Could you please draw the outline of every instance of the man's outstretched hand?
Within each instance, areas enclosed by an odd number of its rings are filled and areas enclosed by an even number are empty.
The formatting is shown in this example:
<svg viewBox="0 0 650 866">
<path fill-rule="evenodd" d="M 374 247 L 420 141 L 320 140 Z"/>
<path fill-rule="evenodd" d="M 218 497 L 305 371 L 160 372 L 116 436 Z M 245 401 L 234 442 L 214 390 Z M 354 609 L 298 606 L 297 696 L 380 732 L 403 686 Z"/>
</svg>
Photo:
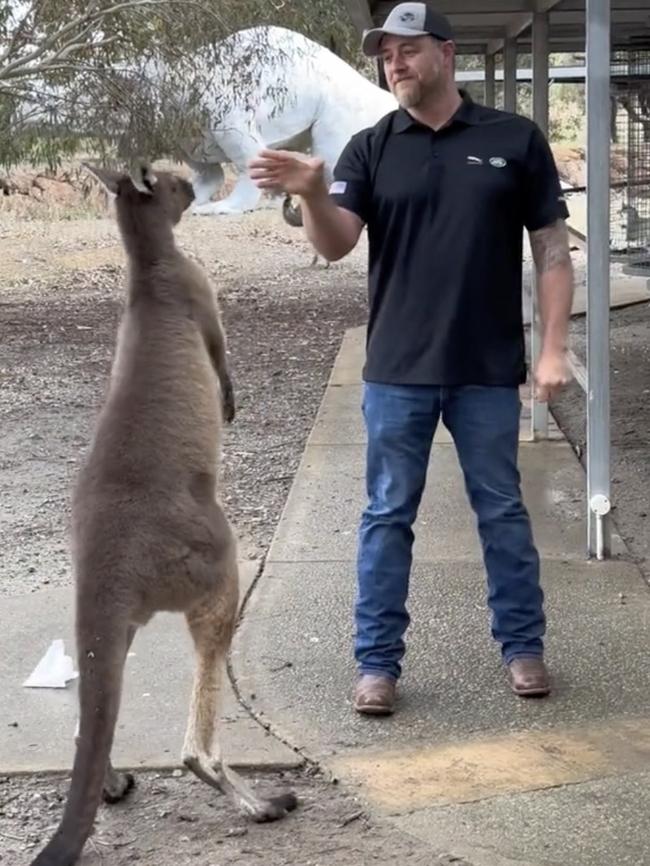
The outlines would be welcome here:
<svg viewBox="0 0 650 866">
<path fill-rule="evenodd" d="M 258 156 L 249 162 L 250 177 L 259 188 L 271 192 L 282 192 L 307 198 L 326 191 L 324 176 L 324 159 L 301 157 L 290 151 L 263 149 Z"/>
</svg>

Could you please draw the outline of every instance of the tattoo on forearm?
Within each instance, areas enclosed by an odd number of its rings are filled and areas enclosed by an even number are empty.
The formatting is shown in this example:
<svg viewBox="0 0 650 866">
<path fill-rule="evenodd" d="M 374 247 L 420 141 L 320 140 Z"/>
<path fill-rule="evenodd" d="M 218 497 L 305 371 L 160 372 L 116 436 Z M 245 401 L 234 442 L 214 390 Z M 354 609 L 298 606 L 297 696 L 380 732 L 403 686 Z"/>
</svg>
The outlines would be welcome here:
<svg viewBox="0 0 650 866">
<path fill-rule="evenodd" d="M 530 233 L 530 239 L 533 257 L 538 273 L 543 273 L 559 265 L 571 265 L 569 238 L 566 224 L 563 219 L 558 219 L 555 223 Z"/>
</svg>

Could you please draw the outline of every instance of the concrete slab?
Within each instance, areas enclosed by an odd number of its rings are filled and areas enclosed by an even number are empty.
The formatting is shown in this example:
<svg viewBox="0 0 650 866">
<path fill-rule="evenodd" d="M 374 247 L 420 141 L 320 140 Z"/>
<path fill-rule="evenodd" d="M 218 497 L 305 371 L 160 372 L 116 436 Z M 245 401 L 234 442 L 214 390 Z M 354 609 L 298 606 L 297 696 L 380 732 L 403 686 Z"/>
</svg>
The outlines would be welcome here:
<svg viewBox="0 0 650 866">
<path fill-rule="evenodd" d="M 332 385 L 326 390 L 308 440 L 309 445 L 365 445 L 367 439 L 361 406 L 363 385 L 357 384 L 348 385 Z M 521 416 L 521 441 L 530 441 L 530 405 L 527 401 L 527 389 L 522 389 L 522 398 L 523 404 Z M 434 442 L 441 444 L 453 444 L 452 436 L 441 420 L 436 431 Z M 558 440 L 562 438 L 554 418 L 549 416 L 549 439 Z"/>
<path fill-rule="evenodd" d="M 516 733 L 562 730 L 650 718 L 650 668 L 646 663 L 650 630 L 650 591 L 633 565 L 623 562 L 585 563 L 549 561 L 542 563 L 548 621 L 547 658 L 554 678 L 554 694 L 541 702 L 516 699 L 507 688 L 498 652 L 490 634 L 482 567 L 470 562 L 418 562 L 411 580 L 409 609 L 411 616 L 399 711 L 392 719 L 372 720 L 353 713 L 350 700 L 354 671 L 352 656 L 355 562 L 268 563 L 253 594 L 233 649 L 233 669 L 243 696 L 256 694 L 250 706 L 285 739 L 334 768 L 344 778 L 364 782 L 371 801 L 376 801 L 367 775 L 359 770 L 359 758 L 368 749 L 390 755 L 395 751 L 411 752 L 476 739 L 506 738 Z M 415 756 L 408 785 L 400 785 L 404 801 L 420 803 L 417 792 L 423 769 Z"/>
<path fill-rule="evenodd" d="M 615 309 L 636 304 L 648 302 L 649 297 L 648 278 L 643 276 L 626 275 L 618 277 L 613 276 L 610 282 L 610 309 Z M 585 315 L 587 308 L 587 289 L 585 280 L 576 281 L 571 316 L 576 317 Z M 525 325 L 529 325 L 530 321 L 529 306 L 530 290 L 524 288 L 523 319 Z"/>
<path fill-rule="evenodd" d="M 580 784 L 598 778 L 610 778 L 637 772 L 644 767 L 650 770 L 650 743 L 649 716 L 633 720 L 623 719 L 572 728 L 554 728 L 549 731 L 528 731 L 484 737 L 474 736 L 463 741 L 408 748 L 394 748 L 390 750 L 368 749 L 332 762 L 333 771 L 362 779 L 362 791 L 390 814 L 406 814 L 420 809 L 476 802 L 510 794 L 525 793 L 568 785 Z"/>
<path fill-rule="evenodd" d="M 25 689 L 22 684 L 54 638 L 64 638 L 67 653 L 75 657 L 73 624 L 74 600 L 72 586 L 2 600 L 3 626 L 0 638 L 0 731 L 0 773 L 65 770 L 70 768 L 74 752 L 73 738 L 77 719 L 77 680 L 70 682 L 65 690 Z M 115 742 L 114 757 L 116 765 L 134 767 L 166 767 L 178 765 L 184 735 L 194 662 L 191 640 L 182 615 L 160 614 L 136 636 L 127 665 L 122 706 Z M 222 716 L 223 755 L 235 766 L 256 768 L 299 766 L 302 762 L 300 756 L 269 734 L 240 704 L 228 680 Z M 259 561 L 240 562 L 243 596 L 259 571 Z"/>
<path fill-rule="evenodd" d="M 446 859 L 445 863 L 457 862 L 474 866 L 567 866 L 641 866 L 650 862 L 650 835 L 647 830 L 650 811 L 650 772 L 645 771 L 525 794 L 495 797 L 481 802 L 444 808 L 429 808 L 395 820 L 399 828 L 431 844 L 433 851 L 444 853 L 459 860 Z"/>
<path fill-rule="evenodd" d="M 356 385 L 360 384 L 362 368 L 365 362 L 365 340 L 366 330 L 365 326 L 346 330 L 330 376 L 329 386 Z"/>
<path fill-rule="evenodd" d="M 268 555 L 268 561 L 352 560 L 356 554 L 358 520 L 365 503 L 365 450 L 363 445 L 344 445 L 324 446 L 310 445 L 306 449 Z M 522 444 L 522 488 L 525 501 L 532 515 L 537 544 L 543 556 L 584 558 L 586 531 L 584 524 L 584 474 L 578 461 L 568 444 L 560 442 Z M 433 445 L 427 485 L 416 524 L 415 558 L 434 561 L 451 560 L 478 560 L 481 556 L 474 516 L 467 502 L 462 476 L 454 447 L 450 445 Z"/>
<path fill-rule="evenodd" d="M 640 303 L 647 303 L 649 298 L 648 281 L 645 277 L 626 276 L 611 280 L 610 287 L 611 300 L 609 309 L 614 309 Z M 573 316 L 585 315 L 587 308 L 586 283 L 579 283 L 576 287 L 572 311 Z"/>
</svg>

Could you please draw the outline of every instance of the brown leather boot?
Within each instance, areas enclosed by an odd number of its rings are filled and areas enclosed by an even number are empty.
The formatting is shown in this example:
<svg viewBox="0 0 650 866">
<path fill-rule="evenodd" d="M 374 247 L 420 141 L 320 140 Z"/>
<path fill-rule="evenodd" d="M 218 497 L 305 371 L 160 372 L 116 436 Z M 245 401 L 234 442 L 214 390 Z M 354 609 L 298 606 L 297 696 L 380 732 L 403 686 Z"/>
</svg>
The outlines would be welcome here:
<svg viewBox="0 0 650 866">
<path fill-rule="evenodd" d="M 362 674 L 356 684 L 354 696 L 354 708 L 358 713 L 373 715 L 389 715 L 393 713 L 394 709 L 396 690 L 396 681 L 389 677 L 373 674 Z"/>
<path fill-rule="evenodd" d="M 551 690 L 548 672 L 542 657 L 516 657 L 508 664 L 508 676 L 511 688 L 516 695 L 524 697 L 539 697 L 548 695 Z"/>
</svg>

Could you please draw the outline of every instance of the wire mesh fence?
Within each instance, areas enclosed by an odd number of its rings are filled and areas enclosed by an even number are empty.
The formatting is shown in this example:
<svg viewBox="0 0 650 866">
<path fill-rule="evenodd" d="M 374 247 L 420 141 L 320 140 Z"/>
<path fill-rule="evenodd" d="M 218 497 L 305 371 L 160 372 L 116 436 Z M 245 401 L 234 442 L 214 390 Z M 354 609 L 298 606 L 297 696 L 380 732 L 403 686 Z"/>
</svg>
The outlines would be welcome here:
<svg viewBox="0 0 650 866">
<path fill-rule="evenodd" d="M 612 253 L 637 263 L 650 259 L 650 29 L 641 35 L 624 51 L 616 52 L 612 58 L 611 117 L 611 243 Z"/>
</svg>

